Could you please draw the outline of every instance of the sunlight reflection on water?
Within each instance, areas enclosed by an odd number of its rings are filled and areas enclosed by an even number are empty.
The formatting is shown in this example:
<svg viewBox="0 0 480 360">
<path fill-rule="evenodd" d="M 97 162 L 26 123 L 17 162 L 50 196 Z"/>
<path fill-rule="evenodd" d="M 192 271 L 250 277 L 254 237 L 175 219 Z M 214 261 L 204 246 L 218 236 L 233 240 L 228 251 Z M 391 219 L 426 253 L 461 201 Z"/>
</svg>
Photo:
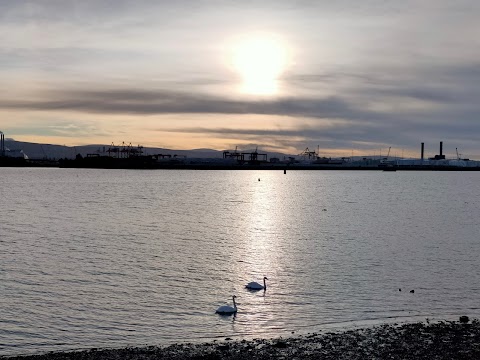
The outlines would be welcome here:
<svg viewBox="0 0 480 360">
<path fill-rule="evenodd" d="M 478 262 L 480 228 L 475 219 L 480 210 L 478 173 L 397 172 L 291 171 L 285 175 L 280 171 L 145 171 L 54 169 L 3 169 L 0 174 L 0 185 L 9 191 L 3 193 L 4 211 L 0 213 L 0 264 L 2 301 L 0 354 L 8 354 L 79 348 L 163 344 L 211 339 L 282 336 L 343 326 L 463 315 L 478 316 L 480 312 L 476 299 L 480 286 Z M 237 317 L 222 317 L 214 313 L 218 306 L 231 303 L 232 294 L 239 296 Z M 263 275 L 268 277 L 267 291 L 251 292 L 244 288 L 249 281 L 262 282 Z"/>
</svg>

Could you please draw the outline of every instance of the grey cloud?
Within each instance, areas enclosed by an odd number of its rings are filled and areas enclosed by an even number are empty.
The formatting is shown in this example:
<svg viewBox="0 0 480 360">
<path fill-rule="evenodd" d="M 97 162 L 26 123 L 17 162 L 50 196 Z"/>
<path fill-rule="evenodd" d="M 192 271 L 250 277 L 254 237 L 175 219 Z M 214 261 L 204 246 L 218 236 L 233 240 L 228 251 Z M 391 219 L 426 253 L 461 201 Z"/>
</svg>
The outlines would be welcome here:
<svg viewBox="0 0 480 360">
<path fill-rule="evenodd" d="M 448 127 L 450 118 L 463 125 L 475 125 L 474 119 L 478 116 L 478 108 L 476 103 L 464 104 L 460 94 L 449 88 L 431 88 L 422 86 L 396 87 L 392 85 L 388 88 L 367 87 L 358 95 L 352 90 L 347 94 L 322 98 L 309 97 L 299 98 L 294 97 L 257 101 L 224 98 L 219 96 L 161 90 L 132 90 L 128 89 L 118 90 L 67 90 L 44 93 L 45 99 L 35 100 L 16 100 L 0 99 L 0 107 L 8 109 L 41 110 L 63 110 L 96 113 L 115 114 L 127 113 L 140 115 L 181 113 L 186 114 L 256 114 L 327 119 L 342 119 L 354 122 L 361 122 L 367 132 L 370 131 L 368 124 L 372 123 L 379 127 L 389 126 L 394 131 L 410 126 L 430 128 L 437 126 Z M 384 102 L 393 101 L 390 97 L 402 97 L 408 99 L 426 100 L 438 104 L 439 108 L 426 111 L 404 110 L 393 112 L 368 110 L 359 100 Z"/>
<path fill-rule="evenodd" d="M 312 95 L 305 97 L 289 97 L 265 100 L 249 100 L 196 93 L 193 85 L 192 92 L 162 90 L 121 88 L 71 89 L 43 92 L 42 97 L 25 100 L 11 100 L 0 97 L 0 108 L 8 109 L 52 111 L 74 111 L 87 113 L 153 115 L 160 114 L 209 114 L 213 116 L 252 114 L 278 116 L 280 124 L 283 116 L 296 118 L 295 130 L 281 128 L 260 130 L 244 128 L 232 129 L 227 127 L 216 129 L 197 127 L 185 129 L 179 126 L 176 132 L 203 134 L 210 136 L 236 138 L 259 143 L 267 142 L 272 146 L 282 144 L 299 147 L 319 145 L 323 147 L 351 148 L 353 142 L 382 145 L 386 144 L 397 147 L 416 148 L 421 141 L 430 142 L 435 149 L 438 141 L 445 140 L 454 147 L 461 142 L 475 148 L 472 140 L 480 131 L 480 109 L 478 105 L 480 74 L 477 63 L 466 64 L 427 68 L 418 67 L 404 72 L 391 70 L 387 77 L 385 69 L 380 72 L 354 73 L 305 74 L 296 79 L 324 86 L 334 86 L 336 81 L 347 80 L 342 90 L 334 89 L 335 96 L 323 97 Z M 371 102 L 395 105 L 392 110 L 373 110 L 368 106 Z M 217 81 L 206 78 L 190 81 L 194 85 L 209 84 Z M 426 108 L 407 106 L 413 102 L 426 103 Z M 327 118 L 332 124 L 325 126 Z M 188 88 L 187 81 L 181 85 Z M 404 107 L 397 104 L 400 99 Z"/>
<path fill-rule="evenodd" d="M 354 111 L 346 101 L 336 97 L 332 97 L 324 99 L 292 98 L 286 98 L 278 100 L 253 101 L 233 100 L 207 95 L 165 91 L 125 90 L 93 91 L 70 91 L 66 90 L 58 93 L 52 93 L 48 96 L 53 99 L 40 100 L 34 101 L 0 100 L 0 106 L 4 108 L 32 110 L 71 110 L 76 111 L 113 114 L 118 113 L 143 114 L 196 113 L 239 114 L 254 114 L 322 117 L 351 117 Z"/>
</svg>

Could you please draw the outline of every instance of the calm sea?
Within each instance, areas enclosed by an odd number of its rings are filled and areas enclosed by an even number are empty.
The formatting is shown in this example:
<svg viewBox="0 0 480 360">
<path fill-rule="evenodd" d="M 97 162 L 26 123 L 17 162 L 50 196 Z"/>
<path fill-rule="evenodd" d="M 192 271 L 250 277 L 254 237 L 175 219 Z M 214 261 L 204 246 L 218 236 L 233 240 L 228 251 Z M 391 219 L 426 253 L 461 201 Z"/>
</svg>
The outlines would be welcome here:
<svg viewBox="0 0 480 360">
<path fill-rule="evenodd" d="M 458 318 L 459 314 L 480 317 L 480 172 L 288 171 L 166 171 L 0 168 L 0 355 L 36 353 L 57 350 L 170 344 L 174 342 L 196 342 L 230 337 L 235 339 L 282 336 L 387 322 Z M 235 293 L 239 307 L 237 317 L 224 317 L 214 314 L 218 306 L 230 303 Z M 249 292 L 243 287 L 247 282 L 260 280 L 268 276 L 267 292 Z"/>
</svg>

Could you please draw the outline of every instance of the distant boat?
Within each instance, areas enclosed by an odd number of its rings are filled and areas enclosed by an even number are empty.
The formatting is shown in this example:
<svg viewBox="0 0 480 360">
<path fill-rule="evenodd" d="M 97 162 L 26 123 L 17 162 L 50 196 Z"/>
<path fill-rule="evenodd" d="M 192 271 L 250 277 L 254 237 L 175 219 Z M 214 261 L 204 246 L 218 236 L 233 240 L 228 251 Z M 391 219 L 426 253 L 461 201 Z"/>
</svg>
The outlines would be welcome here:
<svg viewBox="0 0 480 360">
<path fill-rule="evenodd" d="M 378 167 L 383 169 L 383 171 L 396 171 L 397 165 L 396 167 L 396 162 L 392 160 L 388 160 L 387 158 L 383 158 L 378 165 Z"/>
<path fill-rule="evenodd" d="M 344 159 L 334 159 L 323 157 L 318 157 L 314 162 L 313 160 L 313 164 L 321 164 L 326 165 L 324 164 L 336 165 L 340 165 L 344 163 L 345 162 Z"/>
</svg>

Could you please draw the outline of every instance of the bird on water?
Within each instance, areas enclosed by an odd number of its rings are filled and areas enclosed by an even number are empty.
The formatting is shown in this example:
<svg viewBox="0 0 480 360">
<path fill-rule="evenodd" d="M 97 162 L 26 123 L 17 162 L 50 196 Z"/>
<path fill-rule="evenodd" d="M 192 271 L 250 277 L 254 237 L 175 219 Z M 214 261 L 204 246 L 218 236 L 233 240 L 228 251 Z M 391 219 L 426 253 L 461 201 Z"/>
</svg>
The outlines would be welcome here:
<svg viewBox="0 0 480 360">
<path fill-rule="evenodd" d="M 248 283 L 245 287 L 248 289 L 253 290 L 266 290 L 267 286 L 266 285 L 266 281 L 269 278 L 265 277 L 263 279 L 263 286 L 257 282 L 252 282 Z"/>
<path fill-rule="evenodd" d="M 232 297 L 233 303 L 233 307 L 228 305 L 224 305 L 219 307 L 216 311 L 217 314 L 224 315 L 228 315 L 235 314 L 237 311 L 237 306 L 235 300 L 236 296 L 234 294 Z"/>
</svg>

